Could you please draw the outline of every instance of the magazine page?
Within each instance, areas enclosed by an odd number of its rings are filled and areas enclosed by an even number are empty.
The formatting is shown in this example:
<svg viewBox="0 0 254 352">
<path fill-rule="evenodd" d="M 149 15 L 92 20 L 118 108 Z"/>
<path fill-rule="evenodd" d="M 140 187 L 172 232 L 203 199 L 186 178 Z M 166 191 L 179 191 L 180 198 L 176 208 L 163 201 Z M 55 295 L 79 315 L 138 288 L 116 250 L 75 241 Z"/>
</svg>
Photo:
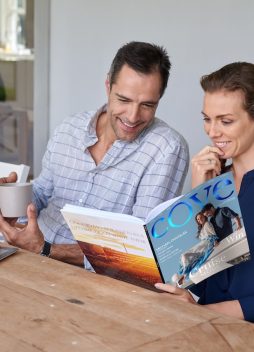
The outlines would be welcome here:
<svg viewBox="0 0 254 352">
<path fill-rule="evenodd" d="M 183 287 L 188 287 L 194 283 L 197 283 L 215 273 L 249 258 L 249 249 L 243 222 L 233 178 L 232 173 L 229 172 L 210 180 L 196 188 L 170 206 L 147 224 L 146 229 L 163 276 L 164 281 Z"/>
<path fill-rule="evenodd" d="M 249 247 L 244 227 L 240 229 L 235 231 L 220 242 L 220 245 L 216 246 L 210 256 L 204 264 L 200 266 L 199 270 L 195 270 L 190 274 L 190 278 L 193 283 L 197 283 L 220 271 L 230 267 L 239 263 L 246 260 L 250 259 Z"/>
<path fill-rule="evenodd" d="M 181 196 L 170 199 L 162 203 L 161 203 L 151 210 L 147 216 L 146 220 L 145 222 L 147 223 L 159 215 L 160 213 L 166 209 L 172 204 L 178 200 L 183 196 L 181 194 Z"/>
<path fill-rule="evenodd" d="M 94 218 L 100 219 L 103 218 L 111 220 L 123 221 L 125 223 L 127 222 L 136 224 L 144 224 L 143 220 L 134 216 L 127 214 L 110 212 L 96 209 L 92 208 L 88 208 L 75 205 L 67 204 L 66 204 L 63 209 L 65 211 L 86 216 L 90 216 Z"/>
<path fill-rule="evenodd" d="M 103 274 L 148 288 L 153 288 L 155 282 L 162 282 L 159 270 L 156 263 L 145 231 L 143 222 L 137 223 L 129 222 L 129 218 L 124 222 L 122 216 L 120 220 L 118 217 L 110 219 L 107 215 L 103 217 L 104 212 L 100 212 L 100 217 L 94 215 L 93 211 L 80 211 L 74 206 L 66 205 L 62 211 L 64 217 L 72 232 L 74 237 L 78 242 L 83 252 L 97 273 Z"/>
</svg>

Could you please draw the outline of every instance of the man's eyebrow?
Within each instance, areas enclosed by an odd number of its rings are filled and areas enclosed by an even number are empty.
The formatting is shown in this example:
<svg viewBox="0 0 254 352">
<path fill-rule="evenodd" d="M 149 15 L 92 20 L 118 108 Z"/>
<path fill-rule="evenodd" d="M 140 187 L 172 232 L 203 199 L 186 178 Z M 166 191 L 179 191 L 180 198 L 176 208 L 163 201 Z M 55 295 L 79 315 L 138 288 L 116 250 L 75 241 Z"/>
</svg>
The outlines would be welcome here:
<svg viewBox="0 0 254 352">
<path fill-rule="evenodd" d="M 115 93 L 116 96 L 122 99 L 128 100 L 132 100 L 131 99 L 125 96 L 118 93 Z"/>
<path fill-rule="evenodd" d="M 118 93 L 115 93 L 115 94 L 118 98 L 123 99 L 129 101 L 131 101 L 131 99 L 125 96 Z M 157 105 L 159 101 L 143 101 L 142 104 L 144 104 Z"/>
</svg>

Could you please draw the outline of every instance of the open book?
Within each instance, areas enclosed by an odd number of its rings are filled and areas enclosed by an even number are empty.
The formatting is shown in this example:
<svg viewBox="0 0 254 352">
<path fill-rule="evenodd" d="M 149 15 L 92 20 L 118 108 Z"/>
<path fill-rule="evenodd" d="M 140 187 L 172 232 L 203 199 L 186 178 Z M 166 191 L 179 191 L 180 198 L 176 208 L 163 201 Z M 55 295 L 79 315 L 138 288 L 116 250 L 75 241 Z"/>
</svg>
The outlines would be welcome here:
<svg viewBox="0 0 254 352">
<path fill-rule="evenodd" d="M 160 204 L 149 213 L 145 221 L 130 215 L 109 212 L 67 204 L 61 211 L 66 221 L 79 245 L 96 272 L 151 289 L 156 282 L 168 282 L 185 288 L 197 283 L 218 272 L 250 258 L 250 253 L 233 179 L 231 171 L 210 180 L 194 189 L 187 194 Z M 204 216 L 202 210 L 207 205 L 212 206 L 215 212 L 214 216 Z"/>
</svg>

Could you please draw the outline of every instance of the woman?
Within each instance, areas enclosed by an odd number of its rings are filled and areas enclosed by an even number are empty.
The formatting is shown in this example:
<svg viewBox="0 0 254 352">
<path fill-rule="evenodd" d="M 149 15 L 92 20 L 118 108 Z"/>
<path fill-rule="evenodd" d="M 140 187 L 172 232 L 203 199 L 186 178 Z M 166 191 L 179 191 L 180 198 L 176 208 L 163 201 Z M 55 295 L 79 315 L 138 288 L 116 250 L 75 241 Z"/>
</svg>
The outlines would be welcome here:
<svg viewBox="0 0 254 352">
<path fill-rule="evenodd" d="M 209 222 L 207 217 L 201 212 L 200 212 L 196 214 L 195 219 L 198 225 L 198 230 L 197 237 L 201 240 L 207 240 L 215 242 L 215 241 L 217 238 L 215 231 L 212 224 Z"/>
<path fill-rule="evenodd" d="M 254 64 L 242 62 L 237 62 L 225 66 L 219 70 L 201 78 L 201 85 L 205 93 L 203 106 L 204 128 L 211 141 L 212 146 L 205 146 L 192 160 L 192 186 L 194 187 L 226 170 L 232 170 L 235 182 L 249 244 L 252 259 L 216 274 L 196 285 L 191 291 L 199 297 L 198 303 L 206 306 L 212 310 L 239 318 L 254 322 L 254 283 L 252 279 L 254 272 L 254 218 L 253 214 L 254 210 Z M 166 284 L 156 284 L 156 288 L 169 292 L 179 299 L 191 303 L 196 303 L 190 293 L 183 289 Z M 231 159 L 230 165 L 224 167 L 226 159 Z"/>
<path fill-rule="evenodd" d="M 202 212 L 196 213 L 195 219 L 197 223 L 198 227 L 197 238 L 200 239 L 200 243 L 195 246 L 195 250 L 190 250 L 182 254 L 180 258 L 180 266 L 179 273 L 183 283 L 183 279 L 188 279 L 190 274 L 197 272 L 200 267 L 208 258 L 212 252 L 214 247 L 217 243 L 218 238 L 215 233 L 213 226 L 208 220 L 206 216 Z M 179 280 L 175 282 L 179 285 Z"/>
</svg>

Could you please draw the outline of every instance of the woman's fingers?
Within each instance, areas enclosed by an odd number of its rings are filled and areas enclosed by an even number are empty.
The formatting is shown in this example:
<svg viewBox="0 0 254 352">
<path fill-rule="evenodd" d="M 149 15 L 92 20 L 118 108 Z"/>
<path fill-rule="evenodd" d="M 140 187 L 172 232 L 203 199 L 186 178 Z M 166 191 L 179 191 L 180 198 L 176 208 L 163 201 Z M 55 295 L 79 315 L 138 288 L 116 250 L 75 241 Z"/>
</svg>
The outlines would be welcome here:
<svg viewBox="0 0 254 352">
<path fill-rule="evenodd" d="M 157 289 L 170 293 L 175 293 L 175 287 L 172 285 L 160 283 L 156 283 L 155 286 Z"/>
<path fill-rule="evenodd" d="M 209 154 L 216 154 L 222 157 L 224 154 L 224 152 L 220 149 L 218 147 L 210 146 L 206 146 L 196 155 Z"/>
<path fill-rule="evenodd" d="M 221 161 L 220 159 L 224 154 L 219 148 L 210 146 L 206 146 L 197 154 L 193 157 L 191 161 L 192 173 L 192 187 L 195 187 L 206 181 L 211 178 L 215 177 L 221 173 Z"/>
<path fill-rule="evenodd" d="M 218 176 L 221 172 L 221 164 L 219 159 L 205 158 L 193 158 L 191 162 L 192 169 L 192 173 L 195 172 L 201 172 L 206 173 L 208 171 L 212 171 L 213 169 Z"/>
<path fill-rule="evenodd" d="M 171 294 L 178 299 L 183 301 L 196 304 L 196 302 L 193 298 L 191 294 L 185 289 L 180 288 L 169 284 L 157 283 L 156 282 L 155 287 L 158 289 Z"/>
</svg>

